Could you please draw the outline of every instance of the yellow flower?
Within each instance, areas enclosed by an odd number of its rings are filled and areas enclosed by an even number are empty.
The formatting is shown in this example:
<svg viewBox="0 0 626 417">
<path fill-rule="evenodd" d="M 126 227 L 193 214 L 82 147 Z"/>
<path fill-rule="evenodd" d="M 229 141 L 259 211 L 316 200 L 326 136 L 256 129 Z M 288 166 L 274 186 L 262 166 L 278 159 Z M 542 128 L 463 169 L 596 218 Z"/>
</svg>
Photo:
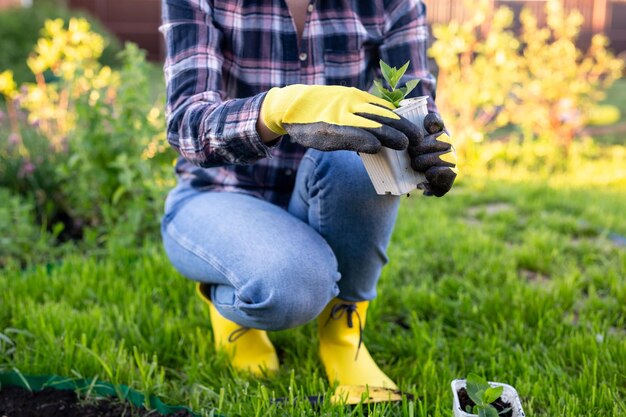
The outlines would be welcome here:
<svg viewBox="0 0 626 417">
<path fill-rule="evenodd" d="M 17 86 L 14 80 L 13 75 L 13 71 L 8 70 L 0 73 L 0 93 L 10 99 L 14 98 L 17 94 Z"/>
</svg>

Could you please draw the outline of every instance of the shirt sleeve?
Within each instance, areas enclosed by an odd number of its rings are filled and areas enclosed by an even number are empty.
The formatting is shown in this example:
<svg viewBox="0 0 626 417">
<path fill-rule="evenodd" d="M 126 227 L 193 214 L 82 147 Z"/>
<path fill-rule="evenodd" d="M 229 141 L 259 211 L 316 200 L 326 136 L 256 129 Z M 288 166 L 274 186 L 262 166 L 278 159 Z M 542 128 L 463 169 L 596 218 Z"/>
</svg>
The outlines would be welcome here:
<svg viewBox="0 0 626 417">
<path fill-rule="evenodd" d="M 393 67 L 400 67 L 410 60 L 409 68 L 400 82 L 400 86 L 412 79 L 421 80 L 416 89 L 411 92 L 408 97 L 429 96 L 428 103 L 429 112 L 438 112 L 435 102 L 436 94 L 436 79 L 429 70 L 427 53 L 429 41 L 429 33 L 426 15 L 426 6 L 421 0 L 391 0 L 386 2 L 385 11 L 385 22 L 383 43 L 380 48 L 381 59 Z"/>
<path fill-rule="evenodd" d="M 161 30 L 165 40 L 166 54 L 164 69 L 167 92 L 166 108 L 168 141 L 179 154 L 194 165 L 205 167 L 233 164 L 248 164 L 265 157 L 270 157 L 269 148 L 262 141 L 256 129 L 256 123 L 265 93 L 246 98 L 227 99 L 223 88 L 222 71 L 223 58 L 220 48 L 223 34 L 213 23 L 213 2 L 206 0 L 163 0 Z"/>
</svg>

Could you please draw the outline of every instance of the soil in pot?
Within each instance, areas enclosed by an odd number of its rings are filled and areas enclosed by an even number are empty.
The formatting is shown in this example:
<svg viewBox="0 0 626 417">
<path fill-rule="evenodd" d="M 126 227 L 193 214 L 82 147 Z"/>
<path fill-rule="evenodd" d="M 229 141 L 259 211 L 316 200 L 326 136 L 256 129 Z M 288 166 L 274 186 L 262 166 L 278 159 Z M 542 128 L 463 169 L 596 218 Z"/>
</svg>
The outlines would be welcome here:
<svg viewBox="0 0 626 417">
<path fill-rule="evenodd" d="M 462 410 L 467 412 L 467 406 L 473 407 L 476 405 L 469 396 L 465 388 L 460 388 L 457 392 L 459 398 L 459 402 Z M 512 417 L 513 415 L 512 404 L 503 401 L 502 398 L 499 398 L 490 404 L 495 407 L 498 412 L 499 413 L 504 409 L 511 408 L 509 411 L 503 414 L 499 414 L 502 417 Z"/>
<path fill-rule="evenodd" d="M 5 417 L 118 417 L 122 416 L 135 417 L 155 417 L 164 415 L 153 410 L 149 411 L 142 407 L 138 408 L 128 403 L 124 403 L 114 398 L 84 400 L 86 399 L 79 399 L 75 392 L 70 390 L 57 390 L 50 388 L 46 388 L 38 392 L 31 392 L 25 389 L 17 387 L 3 387 L 0 391 L 0 416 Z M 174 417 L 194 417 L 191 413 L 185 410 L 181 410 L 167 416 Z"/>
</svg>

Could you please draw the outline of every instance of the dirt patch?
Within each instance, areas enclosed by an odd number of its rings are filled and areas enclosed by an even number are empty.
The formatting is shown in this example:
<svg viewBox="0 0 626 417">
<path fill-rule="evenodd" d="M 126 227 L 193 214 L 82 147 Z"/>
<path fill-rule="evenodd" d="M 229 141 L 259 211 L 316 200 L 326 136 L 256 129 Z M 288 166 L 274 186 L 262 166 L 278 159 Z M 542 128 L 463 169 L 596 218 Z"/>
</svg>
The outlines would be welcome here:
<svg viewBox="0 0 626 417">
<path fill-rule="evenodd" d="M 476 405 L 471 399 L 468 394 L 465 388 L 460 388 L 457 393 L 459 398 L 459 402 L 462 410 L 467 411 L 466 407 L 468 406 L 472 407 Z M 494 406 L 499 413 L 503 410 L 513 406 L 509 403 L 504 401 L 500 397 L 490 404 Z M 511 409 L 505 413 L 498 415 L 504 417 L 512 417 L 513 413 L 513 409 Z"/>
<path fill-rule="evenodd" d="M 610 233 L 608 236 L 609 239 L 615 247 L 626 247 L 626 237 L 623 236 L 616 233 Z"/>
<path fill-rule="evenodd" d="M 475 217 L 465 217 L 464 219 L 465 223 L 469 225 L 470 226 L 478 227 L 482 226 L 483 222 L 479 220 Z"/>
<path fill-rule="evenodd" d="M 31 392 L 25 389 L 16 387 L 3 387 L 0 391 L 0 417 L 7 417 L 138 417 L 155 417 L 164 415 L 153 410 L 149 411 L 142 407 L 138 408 L 128 403 L 123 403 L 113 398 L 101 399 L 79 399 L 74 391 L 48 388 L 38 392 Z M 181 410 L 167 416 L 176 417 L 194 417 L 189 411 Z"/>
<path fill-rule="evenodd" d="M 495 202 L 487 204 L 469 207 L 466 211 L 466 215 L 464 218 L 465 223 L 471 226 L 481 227 L 483 223 L 482 219 L 493 216 L 502 212 L 511 211 L 515 210 L 514 206 L 508 203 L 500 202 Z"/>
<path fill-rule="evenodd" d="M 513 210 L 514 208 L 511 204 L 502 202 L 496 202 L 483 205 L 470 207 L 467 210 L 468 215 L 476 218 L 479 214 L 484 212 L 486 215 L 491 216 L 499 213 L 505 211 Z"/>
<path fill-rule="evenodd" d="M 547 282 L 551 279 L 546 275 L 538 272 L 526 269 L 521 269 L 520 272 L 521 276 L 526 280 L 531 283 L 541 284 Z"/>
<path fill-rule="evenodd" d="M 592 126 L 584 128 L 584 133 L 590 136 L 598 136 L 610 134 L 617 134 L 626 133 L 626 123 L 619 123 L 615 124 L 606 126 Z"/>
</svg>

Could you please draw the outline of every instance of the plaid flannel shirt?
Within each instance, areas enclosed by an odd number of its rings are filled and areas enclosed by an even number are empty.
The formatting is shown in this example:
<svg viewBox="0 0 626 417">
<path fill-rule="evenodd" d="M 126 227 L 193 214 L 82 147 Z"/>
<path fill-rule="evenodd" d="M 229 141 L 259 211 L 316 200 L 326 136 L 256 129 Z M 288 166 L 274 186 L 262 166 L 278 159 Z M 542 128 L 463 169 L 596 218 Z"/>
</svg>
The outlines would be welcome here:
<svg viewBox="0 0 626 417">
<path fill-rule="evenodd" d="M 295 175 L 300 161 L 306 149 L 284 137 L 269 146 L 262 142 L 256 130 L 256 123 L 265 92 L 273 87 L 294 84 L 342 85 L 368 90 L 375 78 L 380 78 L 379 59 L 398 67 L 410 60 L 410 66 L 402 82 L 416 78 L 422 80 L 411 96 L 429 95 L 429 110 L 434 111 L 435 79 L 429 72 L 426 53 L 428 41 L 425 4 L 418 0 L 310 0 L 302 39 L 298 42 L 295 26 L 284 0 L 163 0 L 162 32 L 164 36 L 167 54 L 164 68 L 167 87 L 167 135 L 169 143 L 181 156 L 176 165 L 178 175 L 191 181 L 192 186 L 204 189 L 246 192 L 285 207 L 295 182 Z"/>
</svg>

